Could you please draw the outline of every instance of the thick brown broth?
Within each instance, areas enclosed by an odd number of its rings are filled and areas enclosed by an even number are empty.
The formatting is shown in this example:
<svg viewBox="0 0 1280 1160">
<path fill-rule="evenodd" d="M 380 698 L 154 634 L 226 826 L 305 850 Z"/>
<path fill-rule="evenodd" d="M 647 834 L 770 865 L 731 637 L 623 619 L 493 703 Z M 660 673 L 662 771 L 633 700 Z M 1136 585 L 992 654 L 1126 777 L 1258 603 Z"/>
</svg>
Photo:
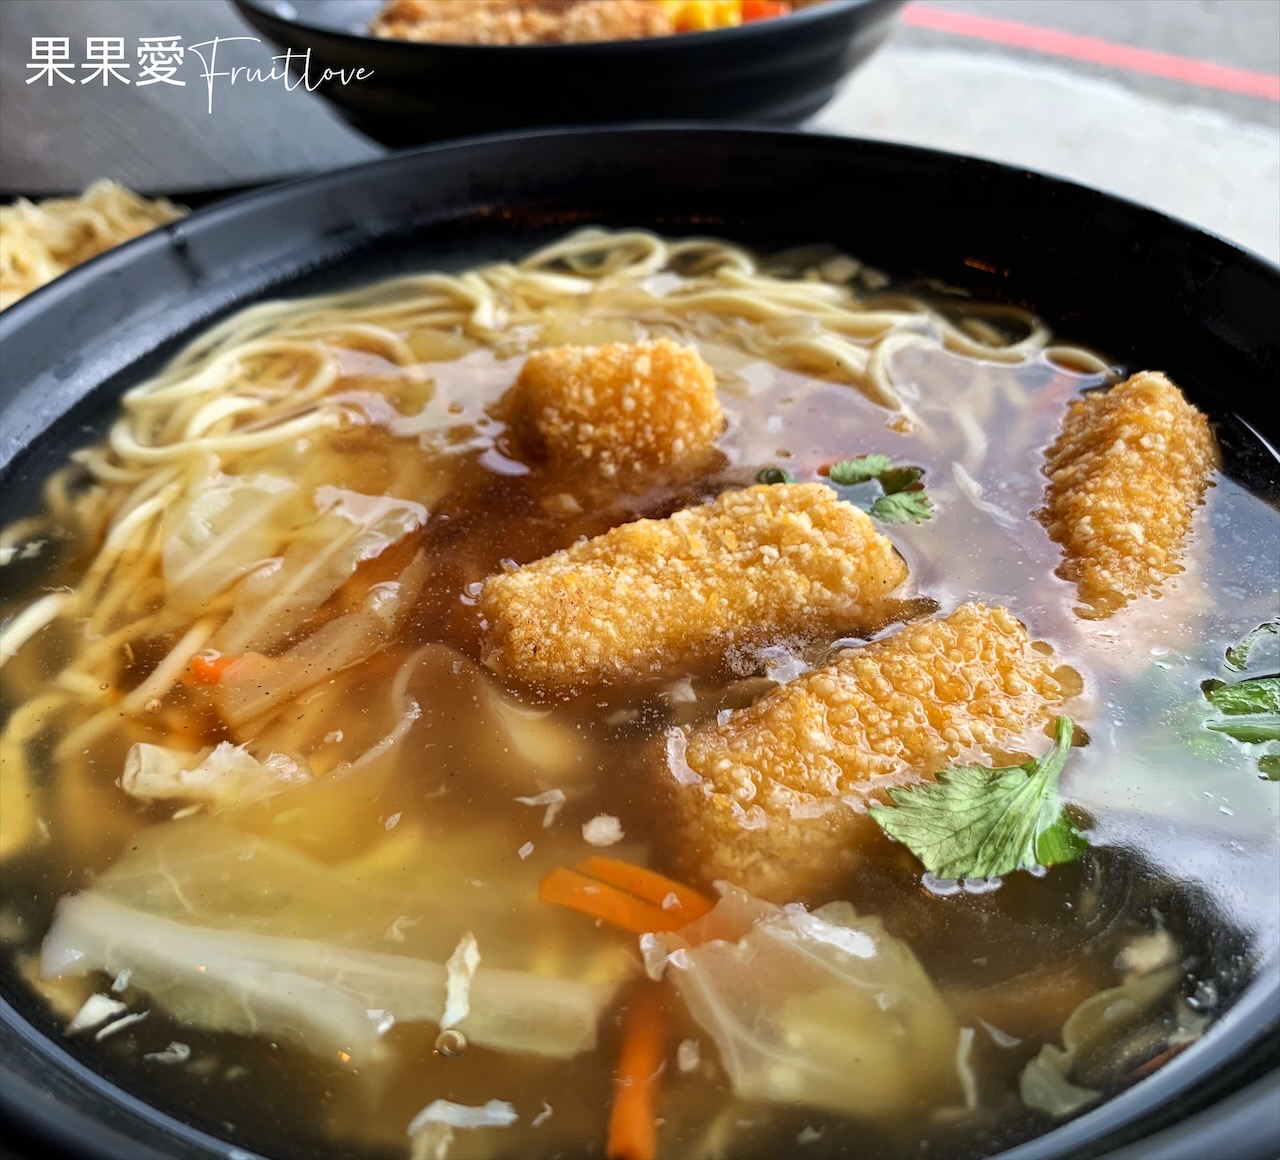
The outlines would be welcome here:
<svg viewBox="0 0 1280 1160">
<path fill-rule="evenodd" d="M 4 942 L 25 981 L 57 900 L 82 888 L 141 841 L 169 829 L 175 854 L 213 832 L 233 853 L 211 896 L 187 901 L 204 926 L 261 929 L 444 962 L 466 930 L 475 932 L 485 965 L 589 979 L 613 978 L 634 955 L 635 938 L 536 902 L 539 878 L 590 853 L 581 825 L 601 813 L 618 817 L 626 837 L 608 854 L 671 870 L 647 756 L 662 730 L 750 703 L 772 684 L 856 641 L 815 640 L 634 686 L 554 700 L 522 687 L 501 688 L 477 663 L 484 626 L 475 599 L 483 578 L 640 516 L 665 516 L 780 465 L 803 483 L 834 461 L 877 451 L 922 468 L 937 510 L 931 521 L 888 530 L 911 567 L 911 591 L 948 611 L 967 599 L 1004 604 L 1080 672 L 1087 693 L 1075 713 L 1089 744 L 1072 752 L 1062 790 L 1092 837 L 1088 855 L 1042 876 L 1018 872 L 1000 884 L 932 882 L 906 850 L 873 830 L 857 872 L 805 905 L 845 899 L 910 946 L 964 1028 L 974 1089 L 918 1092 L 901 1113 L 873 1120 L 735 1098 L 710 1038 L 669 995 L 672 1029 L 659 1132 L 661 1155 L 749 1157 L 796 1153 L 892 1158 L 945 1146 L 948 1155 L 976 1155 L 1047 1130 L 1054 1121 L 1018 1101 L 1018 1073 L 1083 1000 L 1122 981 L 1127 956 L 1166 929 L 1182 967 L 1145 1018 L 1095 1051 L 1082 1072 L 1104 1092 L 1135 1082 L 1150 1059 L 1195 1037 L 1250 976 L 1275 938 L 1276 785 L 1258 776 L 1254 755 L 1215 735 L 1195 750 L 1167 739 L 1177 713 L 1219 669 L 1224 649 L 1276 612 L 1280 517 L 1231 477 L 1233 449 L 1196 522 L 1183 575 L 1112 621 L 1079 620 L 1072 586 L 1054 576 L 1059 554 L 1034 517 L 1044 491 L 1040 463 L 1070 397 L 1105 381 L 1037 355 L 1015 364 L 972 359 L 933 345 L 909 345 L 890 358 L 891 377 L 914 416 L 904 425 L 852 387 L 753 358 L 750 325 L 737 323 L 738 345 L 685 328 L 717 370 L 728 426 L 707 472 L 628 495 L 525 463 L 491 408 L 512 383 L 524 337 L 488 350 L 455 334 L 423 329 L 405 336 L 419 362 L 408 370 L 354 344 L 341 355 L 344 425 L 236 458 L 232 472 L 276 471 L 308 489 L 326 485 L 418 502 L 430 510 L 424 524 L 360 565 L 317 612 L 270 650 L 279 654 L 402 575 L 421 550 L 426 576 L 393 642 L 245 726 L 228 724 L 206 686 L 178 683 L 145 715 L 132 714 L 59 756 L 54 753 L 90 710 L 65 712 L 30 745 L 43 839 L 4 868 Z M 472 1044 L 454 1059 L 435 1051 L 435 1025 L 397 1023 L 368 1060 L 307 1049 L 306 1041 L 196 1030 L 127 985 L 122 997 L 148 1018 L 97 1044 L 82 1036 L 72 1047 L 160 1105 L 245 1145 L 278 1155 L 406 1156 L 406 1124 L 431 1100 L 511 1102 L 518 1124 L 456 1133 L 450 1158 L 602 1155 L 624 998 L 605 1012 L 596 1049 L 566 1061 L 501 1053 Z M 187 748 L 251 740 L 308 757 L 315 781 L 219 818 L 128 798 L 118 785 L 128 745 L 144 740 Z M 234 853 L 257 834 L 331 867 L 342 885 L 320 904 L 285 876 L 255 880 Z M 68 627 L 55 625 L 19 652 L 3 675 L 9 710 L 42 693 L 73 647 Z M 137 643 L 105 700 L 122 704 L 188 629 L 183 623 Z M 44 589 L 76 583 L 97 543 L 63 543 L 47 570 L 32 569 L 6 615 Z M 100 975 L 86 983 L 36 983 L 40 1020 L 64 1024 L 88 994 L 111 983 Z M 635 321 L 609 316 L 555 322 L 536 341 L 602 341 L 635 335 Z M 542 808 L 514 801 L 553 788 L 565 791 L 564 809 L 544 828 Z M 398 742 L 351 771 L 404 717 L 405 696 L 421 709 Z M 697 1040 L 701 1061 L 685 1072 L 673 1060 L 679 1042 Z M 192 1049 L 183 1063 L 146 1060 L 174 1040 Z"/>
</svg>

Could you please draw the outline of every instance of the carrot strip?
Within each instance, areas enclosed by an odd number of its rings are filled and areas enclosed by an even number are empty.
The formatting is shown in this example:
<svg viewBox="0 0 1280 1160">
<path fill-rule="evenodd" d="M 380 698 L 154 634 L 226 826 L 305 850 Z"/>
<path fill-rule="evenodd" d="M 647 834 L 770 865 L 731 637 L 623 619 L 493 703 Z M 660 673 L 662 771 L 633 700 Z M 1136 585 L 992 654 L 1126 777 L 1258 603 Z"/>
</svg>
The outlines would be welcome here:
<svg viewBox="0 0 1280 1160">
<path fill-rule="evenodd" d="M 599 856 L 590 856 L 578 865 L 578 870 L 590 877 L 627 891 L 648 902 L 660 907 L 678 919 L 677 927 L 699 919 L 711 911 L 714 904 L 699 892 L 652 870 L 615 859 Z M 672 895 L 676 901 L 668 906 L 667 901 Z"/>
<path fill-rule="evenodd" d="M 607 884 L 596 881 L 572 870 L 562 867 L 551 870 L 539 883 L 539 901 L 575 910 L 637 934 L 672 931 L 684 924 L 682 918 L 674 912 L 665 911 Z"/>
<path fill-rule="evenodd" d="M 189 671 L 192 679 L 197 682 L 207 684 L 215 684 L 219 682 L 226 669 L 239 659 L 235 655 L 216 654 L 218 655 L 197 654 L 190 660 Z"/>
<path fill-rule="evenodd" d="M 1190 1042 L 1175 1044 L 1160 1052 L 1135 1069 L 1133 1073 L 1135 1078 L 1142 1078 L 1158 1070 L 1173 1058 L 1190 1046 Z"/>
<path fill-rule="evenodd" d="M 609 1160 L 655 1160 L 657 1153 L 656 1117 L 661 1074 L 665 1060 L 667 1033 L 667 1017 L 661 1002 L 662 987 L 646 980 L 637 987 L 625 1018 L 624 1035 L 615 1081 L 615 1093 L 609 1121 L 606 1154 Z"/>
</svg>

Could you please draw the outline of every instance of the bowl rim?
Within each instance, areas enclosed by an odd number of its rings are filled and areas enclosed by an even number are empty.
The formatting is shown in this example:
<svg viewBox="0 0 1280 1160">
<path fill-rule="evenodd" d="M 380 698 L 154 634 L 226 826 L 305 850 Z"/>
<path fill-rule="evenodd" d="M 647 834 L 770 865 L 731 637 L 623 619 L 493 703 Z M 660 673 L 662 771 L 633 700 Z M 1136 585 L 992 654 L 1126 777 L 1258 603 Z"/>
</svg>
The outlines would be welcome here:
<svg viewBox="0 0 1280 1160">
<path fill-rule="evenodd" d="M 606 52 L 636 54 L 686 50 L 691 39 L 697 46 L 733 45 L 776 33 L 780 23 L 788 30 L 805 25 L 826 23 L 863 8 L 901 9 L 909 0 L 828 0 L 777 16 L 732 26 L 655 36 L 566 43 L 498 44 L 419 41 L 390 37 L 381 37 L 317 23 L 281 13 L 277 5 L 291 0 L 232 0 L 233 4 L 250 23 L 264 31 L 258 21 L 298 30 L 350 48 L 358 46 L 408 54 L 419 53 L 467 55 L 492 54 L 499 56 L 516 52 L 547 56 Z"/>
<path fill-rule="evenodd" d="M 797 149 L 808 143 L 899 158 L 927 160 L 959 170 L 971 169 L 976 183 L 982 174 L 1002 175 L 1005 180 L 1037 183 L 1046 191 L 1073 190 L 1119 208 L 1134 218 L 1159 221 L 1209 241 L 1213 248 L 1243 261 L 1280 287 L 1280 265 L 1218 235 L 1127 199 L 1057 177 L 962 154 L 836 134 L 699 123 L 674 125 L 644 122 L 604 127 L 548 129 L 461 138 L 262 187 L 212 204 L 105 253 L 41 287 L 0 314 L 0 338 L 15 338 L 45 315 L 67 307 L 149 255 L 185 249 L 187 237 L 232 230 L 247 213 L 317 199 L 354 179 L 390 178 L 431 164 L 432 157 L 472 152 L 499 156 L 517 144 L 543 142 L 549 150 L 561 139 L 625 138 L 653 147 L 663 138 L 719 139 L 762 144 L 790 141 Z M 1041 1136 L 999 1154 L 1001 1160 L 1032 1160 L 1099 1147 L 1113 1148 L 1115 1135 L 1188 1096 L 1206 1079 L 1223 1073 L 1274 1034 L 1280 1022 L 1280 959 L 1273 955 L 1198 1044 L 1137 1084 Z M 114 1104 L 194 1145 L 244 1159 L 252 1155 L 148 1104 L 79 1061 L 0 998 L 0 1028 L 14 1034 L 55 1072 L 71 1076 Z M 0 1119 L 67 1130 L 68 1116 L 58 1108 L 44 1116 L 29 1098 L 29 1081 L 16 1097 L 8 1085 L 0 1082 Z M 0 479 L 7 476 L 21 442 L 0 437 Z M 236 309 L 273 290 L 238 290 Z M 14 393 L 7 389 L 0 393 L 0 414 L 10 406 Z M 205 321 L 184 326 L 187 336 L 210 324 Z M 0 1074 L 15 1074 L 0 1054 Z M 110 375 L 92 372 L 99 386 Z M 244 272 L 236 272 L 237 285 L 243 286 Z"/>
<path fill-rule="evenodd" d="M 528 127 L 516 130 L 469 134 L 396 150 L 365 160 L 233 191 L 197 207 L 186 216 L 136 236 L 93 257 L 39 287 L 0 312 L 0 340 L 14 325 L 25 324 L 34 302 L 44 305 L 65 294 L 73 294 L 89 276 L 112 269 L 121 270 L 144 252 L 168 249 L 194 226 L 208 228 L 255 205 L 289 200 L 300 187 L 320 189 L 329 184 L 339 185 L 360 171 L 381 171 L 389 177 L 413 159 L 440 150 L 461 150 L 518 144 L 537 139 L 625 136 L 634 140 L 648 134 L 677 136 L 698 135 L 756 138 L 762 141 L 778 138 L 839 144 L 843 142 L 872 152 L 893 153 L 904 159 L 927 159 L 1033 181 L 1046 189 L 1057 189 L 1099 199 L 1141 218 L 1165 222 L 1180 230 L 1205 238 L 1261 271 L 1267 277 L 1280 281 L 1280 263 L 1211 228 L 1120 194 L 1093 187 L 1064 176 L 974 154 L 897 141 L 820 130 L 757 124 L 696 120 L 672 122 L 638 119 L 598 125 Z M 6 470 L 11 456 L 0 424 L 0 476 Z M 0 411 L 4 408 L 6 392 L 0 389 Z M 262 0 L 231 0 L 235 5 Z M 852 0 L 856 3 L 876 3 L 882 0 Z"/>
</svg>

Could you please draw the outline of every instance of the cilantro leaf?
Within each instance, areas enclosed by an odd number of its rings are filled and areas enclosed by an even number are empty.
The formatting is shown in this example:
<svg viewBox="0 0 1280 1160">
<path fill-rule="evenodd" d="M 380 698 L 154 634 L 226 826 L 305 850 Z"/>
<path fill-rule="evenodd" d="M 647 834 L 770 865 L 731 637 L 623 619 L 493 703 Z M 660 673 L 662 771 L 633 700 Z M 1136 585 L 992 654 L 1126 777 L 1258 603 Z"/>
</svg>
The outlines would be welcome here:
<svg viewBox="0 0 1280 1160">
<path fill-rule="evenodd" d="M 1231 684 L 1216 684 L 1206 689 L 1206 696 L 1215 709 L 1222 713 L 1230 715 L 1280 713 L 1280 675 L 1250 679 Z"/>
<path fill-rule="evenodd" d="M 959 766 L 939 773 L 936 781 L 887 791 L 895 806 L 874 805 L 867 811 L 886 833 L 904 843 L 936 877 L 952 879 L 999 877 L 1019 869 L 1072 861 L 1087 848 L 1087 841 L 1065 812 L 1057 787 L 1071 744 L 1074 723 L 1066 715 L 1056 718 L 1054 747 L 1043 757 L 1014 767 Z"/>
<path fill-rule="evenodd" d="M 756 478 L 758 483 L 767 485 L 778 484 L 794 483 L 796 478 L 782 468 L 774 467 L 764 467 L 758 472 Z"/>
<path fill-rule="evenodd" d="M 1074 861 L 1088 849 L 1088 842 L 1079 829 L 1064 811 L 1048 828 L 1041 832 L 1036 842 L 1035 855 L 1037 865 L 1045 867 L 1064 864 Z"/>
<path fill-rule="evenodd" d="M 1280 741 L 1280 714 L 1252 714 L 1212 719 L 1206 722 L 1206 727 L 1216 732 L 1224 733 L 1236 740 L 1245 743 L 1264 743 L 1270 741 Z"/>
<path fill-rule="evenodd" d="M 1261 776 L 1273 782 L 1280 782 L 1280 754 L 1265 754 L 1259 759 L 1258 766 Z"/>
<path fill-rule="evenodd" d="M 892 460 L 884 454 L 871 454 L 836 463 L 828 469 L 828 477 L 832 483 L 842 486 L 849 486 L 878 478 L 886 472 L 893 470 Z"/>
<path fill-rule="evenodd" d="M 924 491 L 900 492 L 883 496 L 876 500 L 869 509 L 869 514 L 887 524 L 905 522 L 920 523 L 930 518 L 933 513 L 932 502 Z"/>
<path fill-rule="evenodd" d="M 1280 677 L 1273 676 L 1246 680 L 1230 684 L 1212 683 L 1205 688 L 1205 695 L 1214 708 L 1223 715 L 1205 722 L 1207 728 L 1223 733 L 1243 743 L 1261 743 L 1280 740 Z"/>
<path fill-rule="evenodd" d="M 890 457 L 882 454 L 870 454 L 832 464 L 827 471 L 828 482 L 837 487 L 855 487 L 873 482 L 881 493 L 865 509 L 875 518 L 887 524 L 908 522 L 919 523 L 930 518 L 934 512 L 932 501 L 920 483 L 924 473 L 920 467 L 894 465 Z M 847 497 L 863 506 L 871 496 Z"/>
<path fill-rule="evenodd" d="M 922 478 L 923 472 L 919 467 L 894 467 L 880 473 L 877 478 L 887 497 L 904 491 L 916 483 Z"/>
<path fill-rule="evenodd" d="M 1268 635 L 1280 634 L 1280 621 L 1270 621 L 1260 625 L 1250 632 L 1235 645 L 1226 652 L 1227 666 L 1237 671 L 1242 671 L 1247 667 L 1250 653 L 1255 645 L 1264 637 Z"/>
</svg>

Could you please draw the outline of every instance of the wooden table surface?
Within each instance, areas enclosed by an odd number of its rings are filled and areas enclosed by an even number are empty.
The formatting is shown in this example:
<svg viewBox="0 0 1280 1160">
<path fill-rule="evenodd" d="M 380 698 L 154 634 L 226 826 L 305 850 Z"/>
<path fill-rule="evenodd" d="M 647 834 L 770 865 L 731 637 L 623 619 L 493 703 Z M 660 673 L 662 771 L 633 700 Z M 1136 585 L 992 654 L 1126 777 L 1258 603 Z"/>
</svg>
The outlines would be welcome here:
<svg viewBox="0 0 1280 1160">
<path fill-rule="evenodd" d="M 187 47 L 223 37 L 258 37 L 226 0 L 0 0 L 0 194 L 34 196 L 78 191 L 97 177 L 112 177 L 142 193 L 184 195 L 236 189 L 376 157 L 386 151 L 353 130 L 320 99 L 299 88 L 287 92 L 283 82 L 216 81 L 212 107 L 201 60 Z M 172 78 L 186 84 L 152 83 L 139 86 L 139 38 L 177 36 L 186 51 Z M 122 37 L 131 84 L 89 80 L 87 37 Z M 74 84 L 55 76 L 54 83 L 27 66 L 33 61 L 32 37 L 67 37 Z M 275 48 L 265 41 L 240 40 L 220 43 L 214 69 L 248 66 L 270 72 Z"/>
</svg>

